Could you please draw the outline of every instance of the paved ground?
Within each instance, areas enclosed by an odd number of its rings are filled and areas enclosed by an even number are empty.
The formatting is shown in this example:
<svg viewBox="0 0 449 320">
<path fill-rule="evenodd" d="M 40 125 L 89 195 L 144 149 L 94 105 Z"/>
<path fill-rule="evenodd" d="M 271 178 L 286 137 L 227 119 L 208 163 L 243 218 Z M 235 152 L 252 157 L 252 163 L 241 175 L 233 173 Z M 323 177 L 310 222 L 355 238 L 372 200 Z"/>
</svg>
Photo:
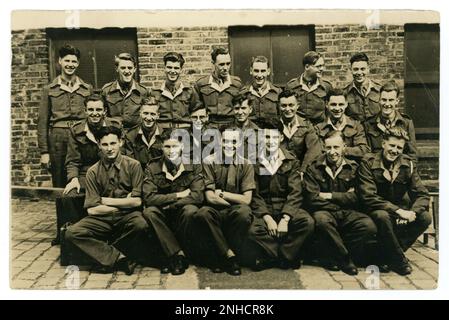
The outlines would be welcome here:
<svg viewBox="0 0 449 320">
<path fill-rule="evenodd" d="M 72 267 L 60 267 L 59 262 L 59 246 L 51 247 L 50 242 L 55 232 L 55 211 L 53 202 L 24 199 L 12 199 L 11 204 L 11 228 L 12 232 L 10 264 L 11 287 L 17 289 L 165 289 L 327 289 L 433 289 L 437 287 L 438 271 L 438 252 L 418 242 L 407 254 L 415 270 L 410 276 L 402 277 L 394 273 L 374 275 L 368 270 L 360 269 L 358 276 L 352 277 L 339 272 L 328 272 L 319 267 L 306 265 L 297 270 L 288 271 L 273 269 L 257 273 L 244 268 L 242 276 L 234 277 L 224 274 L 214 274 L 205 268 L 192 267 L 182 276 L 161 275 L 158 269 L 139 266 L 134 275 L 128 276 L 120 272 L 108 275 L 90 273 L 89 269 L 76 270 Z"/>
</svg>

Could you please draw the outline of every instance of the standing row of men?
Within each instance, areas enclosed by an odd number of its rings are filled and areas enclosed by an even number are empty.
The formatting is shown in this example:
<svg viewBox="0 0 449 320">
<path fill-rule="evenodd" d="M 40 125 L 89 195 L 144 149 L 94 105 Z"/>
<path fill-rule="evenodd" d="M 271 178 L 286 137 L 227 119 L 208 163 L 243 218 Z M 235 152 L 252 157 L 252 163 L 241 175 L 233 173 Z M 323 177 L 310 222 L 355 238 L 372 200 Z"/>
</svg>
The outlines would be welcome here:
<svg viewBox="0 0 449 320">
<path fill-rule="evenodd" d="M 64 193 L 78 196 L 81 189 L 86 189 L 85 207 L 90 215 L 68 229 L 66 237 L 107 269 L 117 266 L 128 273 L 132 273 L 137 238 L 148 233 L 158 240 L 163 252 L 161 271 L 180 275 L 188 266 L 187 257 L 198 263 L 206 263 L 214 272 L 226 271 L 234 275 L 240 274 L 240 262 L 259 270 L 276 265 L 285 268 L 299 268 L 303 246 L 315 230 L 321 246 L 320 257 L 323 266 L 353 274 L 358 273 L 352 258 L 363 252 L 366 241 L 376 233 L 383 260 L 376 260 L 386 270 L 388 265 L 400 274 L 410 274 L 411 268 L 403 253 L 425 229 L 430 222 L 427 210 L 428 197 L 416 171 L 416 151 L 412 121 L 397 111 L 399 88 L 392 82 L 381 87 L 368 78 L 368 58 L 362 52 L 350 58 L 354 81 L 343 90 L 333 89 L 330 83 L 321 79 L 325 61 L 317 52 L 308 52 L 304 58 L 304 74 L 288 83 L 284 92 L 269 82 L 269 63 L 265 57 L 254 57 L 251 66 L 252 83 L 244 87 L 238 78 L 229 74 L 231 59 L 227 50 L 219 48 L 212 53 L 213 73 L 199 80 L 193 88 L 179 81 L 184 59 L 179 53 L 168 53 L 164 58 L 166 80 L 160 88 L 149 92 L 132 78 L 136 69 L 134 57 L 122 53 L 115 59 L 119 80 L 104 86 L 101 93 L 90 95 L 93 89 L 74 74 L 79 62 L 79 50 L 66 46 L 60 50 L 61 75 L 45 89 L 39 120 L 39 144 L 42 149 L 42 163 L 47 164 L 50 153 L 53 183 L 65 188 Z M 202 157 L 208 129 L 220 128 L 222 149 L 215 148 L 212 156 Z M 173 136 L 173 129 L 186 129 L 191 151 L 184 152 L 183 140 Z M 112 246 L 104 242 L 105 235 L 119 228 Z M 67 197 L 63 210 L 78 210 Z M 246 160 L 236 160 L 256 155 L 255 167 Z M 404 234 L 396 235 L 397 220 Z M 401 204 L 407 192 L 409 206 Z M 258 130 L 257 138 L 247 134 Z M 126 132 L 122 140 L 121 125 Z M 241 146 L 245 153 L 236 152 Z M 138 213 L 143 204 L 143 215 Z"/>
</svg>

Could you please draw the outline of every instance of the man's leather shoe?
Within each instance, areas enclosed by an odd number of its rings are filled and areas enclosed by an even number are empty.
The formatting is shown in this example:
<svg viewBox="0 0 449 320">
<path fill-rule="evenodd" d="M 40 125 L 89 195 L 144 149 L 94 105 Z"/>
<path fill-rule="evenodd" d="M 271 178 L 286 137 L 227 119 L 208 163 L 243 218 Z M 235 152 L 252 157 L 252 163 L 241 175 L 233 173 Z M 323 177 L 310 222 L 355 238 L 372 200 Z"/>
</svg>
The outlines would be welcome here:
<svg viewBox="0 0 449 320">
<path fill-rule="evenodd" d="M 321 263 L 321 266 L 325 269 L 329 271 L 340 271 L 340 267 L 337 264 L 337 263 L 330 261 L 325 261 Z"/>
<path fill-rule="evenodd" d="M 257 272 L 272 268 L 275 266 L 275 261 L 262 259 L 256 259 L 254 263 L 251 267 L 252 270 L 256 272 Z"/>
<path fill-rule="evenodd" d="M 114 268 L 112 267 L 99 265 L 95 265 L 91 270 L 92 273 L 105 274 L 113 273 L 114 272 Z"/>
<path fill-rule="evenodd" d="M 180 275 L 184 273 L 185 272 L 185 268 L 184 267 L 186 264 L 185 260 L 187 259 L 182 255 L 176 254 L 171 258 L 170 265 L 170 271 L 172 275 Z"/>
<path fill-rule="evenodd" d="M 242 275 L 241 274 L 241 268 L 237 261 L 236 257 L 234 256 L 226 259 L 226 272 L 231 275 L 236 276 Z"/>
<path fill-rule="evenodd" d="M 353 276 L 358 274 L 358 272 L 357 268 L 350 258 L 349 260 L 346 261 L 340 264 L 340 270 L 349 275 L 351 275 Z"/>
<path fill-rule="evenodd" d="M 411 274 L 413 270 L 409 263 L 405 263 L 407 264 L 404 264 L 396 266 L 390 266 L 392 270 L 400 275 L 404 276 L 407 275 Z"/>
<path fill-rule="evenodd" d="M 116 262 L 116 270 L 122 271 L 127 275 L 132 275 L 137 265 L 137 263 L 125 257 L 120 259 Z"/>
<path fill-rule="evenodd" d="M 389 264 L 380 264 L 378 267 L 380 272 L 383 273 L 389 273 L 391 271 L 389 266 L 387 265 Z"/>
</svg>

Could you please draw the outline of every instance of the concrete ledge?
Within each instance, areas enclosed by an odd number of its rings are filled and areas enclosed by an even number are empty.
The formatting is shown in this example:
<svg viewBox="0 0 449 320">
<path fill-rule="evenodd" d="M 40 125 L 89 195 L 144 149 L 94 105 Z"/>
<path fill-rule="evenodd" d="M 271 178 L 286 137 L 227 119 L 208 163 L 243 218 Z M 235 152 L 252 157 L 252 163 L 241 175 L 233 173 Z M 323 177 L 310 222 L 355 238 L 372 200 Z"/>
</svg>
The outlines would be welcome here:
<svg viewBox="0 0 449 320">
<path fill-rule="evenodd" d="M 14 198 L 34 198 L 50 200 L 55 200 L 59 196 L 61 196 L 64 189 L 63 188 L 43 187 L 37 187 L 17 186 L 11 186 L 11 196 Z"/>
</svg>

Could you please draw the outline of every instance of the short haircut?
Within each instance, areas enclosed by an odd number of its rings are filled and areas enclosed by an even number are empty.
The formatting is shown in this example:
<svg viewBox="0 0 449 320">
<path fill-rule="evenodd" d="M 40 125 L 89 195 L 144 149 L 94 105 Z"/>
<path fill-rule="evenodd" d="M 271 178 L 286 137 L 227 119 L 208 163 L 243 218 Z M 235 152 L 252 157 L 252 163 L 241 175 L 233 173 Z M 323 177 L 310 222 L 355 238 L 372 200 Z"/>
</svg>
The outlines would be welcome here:
<svg viewBox="0 0 449 320">
<path fill-rule="evenodd" d="M 180 63 L 180 67 L 182 68 L 185 62 L 185 59 L 184 59 L 182 54 L 175 52 L 169 52 L 163 57 L 164 65 L 166 65 L 168 61 L 173 62 L 178 62 Z"/>
<path fill-rule="evenodd" d="M 225 55 L 229 54 L 229 50 L 227 48 L 219 47 L 218 48 L 214 48 L 211 54 L 211 58 L 214 63 L 216 62 L 216 59 L 218 55 Z"/>
<path fill-rule="evenodd" d="M 117 139 L 122 139 L 122 134 L 123 134 L 121 129 L 117 127 L 113 126 L 104 126 L 94 133 L 97 141 L 100 142 L 101 139 L 106 136 L 110 134 L 116 135 L 119 138 Z"/>
<path fill-rule="evenodd" d="M 319 53 L 314 51 L 310 51 L 306 53 L 303 58 L 303 66 L 316 64 L 315 63 L 319 60 L 318 59 L 322 57 L 323 56 Z"/>
<path fill-rule="evenodd" d="M 67 55 L 75 55 L 78 59 L 79 60 L 81 55 L 79 49 L 71 45 L 67 44 L 66 44 L 60 48 L 58 54 L 59 52 L 59 58 L 62 58 L 66 56 Z"/>
<path fill-rule="evenodd" d="M 383 140 L 387 140 L 391 137 L 396 137 L 394 138 L 402 139 L 409 142 L 410 138 L 407 131 L 402 127 L 400 126 L 393 126 L 385 131 L 382 136 Z"/>
<path fill-rule="evenodd" d="M 282 135 L 284 128 L 283 123 L 277 118 L 267 118 L 265 119 L 260 119 L 259 122 L 259 126 L 261 129 L 276 130 L 278 130 Z"/>
<path fill-rule="evenodd" d="M 161 134 L 160 133 L 160 138 L 162 142 L 173 139 L 178 141 L 181 142 L 182 136 L 178 134 L 176 134 L 176 131 L 179 129 L 168 128 L 166 130 L 165 128 Z"/>
<path fill-rule="evenodd" d="M 189 105 L 189 113 L 190 115 L 199 110 L 205 109 L 207 114 L 208 114 L 208 110 L 206 106 L 200 101 L 197 102 L 193 104 Z"/>
<path fill-rule="evenodd" d="M 289 90 L 287 89 L 283 91 L 279 94 L 279 102 L 281 98 L 288 98 L 292 96 L 293 96 L 298 100 L 297 94 L 292 90 Z"/>
<path fill-rule="evenodd" d="M 121 53 L 114 57 L 115 64 L 116 68 L 119 64 L 119 61 L 122 60 L 130 61 L 133 62 L 134 67 L 136 67 L 136 60 L 134 56 L 129 53 Z"/>
<path fill-rule="evenodd" d="M 149 96 L 149 97 L 142 99 L 140 106 L 141 107 L 145 105 L 154 106 L 152 105 L 160 107 L 159 106 L 159 104 L 157 100 L 154 96 Z"/>
<path fill-rule="evenodd" d="M 355 62 L 364 61 L 368 63 L 369 63 L 369 59 L 367 55 L 363 52 L 358 52 L 354 54 L 353 54 L 350 59 L 350 63 L 351 65 Z"/>
<path fill-rule="evenodd" d="M 343 132 L 338 130 L 332 130 L 328 132 L 327 132 L 323 138 L 324 143 L 327 139 L 328 139 L 336 137 L 340 137 L 341 138 L 343 142 L 345 142 L 345 138 Z"/>
<path fill-rule="evenodd" d="M 259 63 L 266 63 L 268 68 L 270 68 L 270 64 L 268 58 L 264 56 L 255 56 L 257 57 L 252 57 L 251 62 L 251 67 L 252 67 L 254 63 L 258 62 Z"/>
<path fill-rule="evenodd" d="M 332 96 L 344 96 L 346 99 L 346 95 L 345 91 L 339 88 L 333 88 L 331 89 L 330 89 L 325 98 L 326 101 L 328 102 Z"/>
<path fill-rule="evenodd" d="M 255 101 L 254 97 L 248 93 L 239 93 L 239 94 L 234 97 L 233 96 L 232 103 L 233 107 L 237 105 L 241 105 L 246 99 L 248 102 L 248 106 L 252 107 L 253 106 Z"/>
<path fill-rule="evenodd" d="M 383 91 L 387 92 L 396 91 L 397 98 L 398 96 L 399 98 L 400 91 L 399 87 L 394 80 L 391 80 L 386 83 L 381 87 L 380 92 L 381 94 Z"/>
<path fill-rule="evenodd" d="M 104 97 L 102 96 L 100 91 L 95 90 L 93 93 L 86 97 L 84 101 L 84 105 L 87 106 L 88 102 L 93 101 L 101 101 L 103 104 L 103 106 L 106 110 L 106 103 Z"/>
</svg>

